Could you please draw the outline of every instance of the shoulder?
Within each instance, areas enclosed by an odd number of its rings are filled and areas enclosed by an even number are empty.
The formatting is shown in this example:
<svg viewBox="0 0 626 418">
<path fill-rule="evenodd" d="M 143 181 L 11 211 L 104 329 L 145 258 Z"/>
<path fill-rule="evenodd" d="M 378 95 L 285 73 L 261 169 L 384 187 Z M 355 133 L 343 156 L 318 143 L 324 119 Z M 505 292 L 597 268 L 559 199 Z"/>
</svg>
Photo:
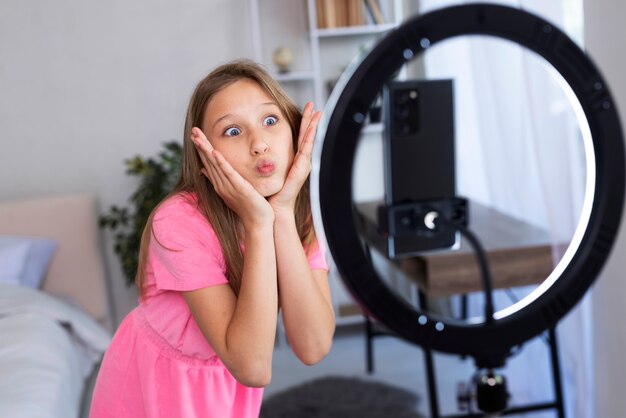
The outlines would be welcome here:
<svg viewBox="0 0 626 418">
<path fill-rule="evenodd" d="M 203 217 L 199 209 L 197 197 L 193 194 L 184 192 L 185 193 L 179 193 L 169 197 L 158 205 L 155 211 L 154 220 L 161 220 L 167 218 L 172 218 L 177 219 L 187 217 Z"/>
<path fill-rule="evenodd" d="M 187 193 L 181 193 L 169 197 L 158 206 L 153 215 L 148 246 L 148 260 L 153 272 L 152 276 L 157 288 L 163 290 L 189 291 L 218 284 L 228 283 L 225 274 L 226 268 L 222 250 L 218 238 L 194 196 Z"/>
<path fill-rule="evenodd" d="M 188 235 L 197 236 L 201 236 L 205 238 L 215 238 L 215 234 L 212 227 L 199 206 L 197 198 L 194 194 L 188 193 L 178 193 L 168 198 L 157 206 L 153 218 L 152 229 L 157 238 L 167 238 L 172 235 L 181 236 Z"/>
</svg>

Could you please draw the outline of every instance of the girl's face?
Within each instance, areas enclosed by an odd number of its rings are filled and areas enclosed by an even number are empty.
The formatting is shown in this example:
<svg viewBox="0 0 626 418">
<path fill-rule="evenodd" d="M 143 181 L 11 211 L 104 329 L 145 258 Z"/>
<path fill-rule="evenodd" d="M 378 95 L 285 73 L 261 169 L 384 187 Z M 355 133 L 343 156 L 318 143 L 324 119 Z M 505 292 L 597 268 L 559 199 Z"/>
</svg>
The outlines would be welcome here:
<svg viewBox="0 0 626 418">
<path fill-rule="evenodd" d="M 278 106 L 268 94 L 254 81 L 247 79 L 241 79 L 223 89 L 210 100 L 205 111 L 202 129 L 214 148 L 219 151 L 238 173 L 251 184 L 262 196 L 269 197 L 281 190 L 294 158 L 291 127 Z"/>
</svg>

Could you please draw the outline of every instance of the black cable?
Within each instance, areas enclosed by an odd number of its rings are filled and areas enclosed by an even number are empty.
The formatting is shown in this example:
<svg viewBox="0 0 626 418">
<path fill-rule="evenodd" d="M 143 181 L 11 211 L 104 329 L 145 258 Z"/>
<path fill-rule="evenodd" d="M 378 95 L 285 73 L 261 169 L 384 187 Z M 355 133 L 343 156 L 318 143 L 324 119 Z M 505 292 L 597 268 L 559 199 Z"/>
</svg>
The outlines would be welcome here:
<svg viewBox="0 0 626 418">
<path fill-rule="evenodd" d="M 485 300 L 484 312 L 486 324 L 493 323 L 494 319 L 493 288 L 492 284 L 493 282 L 487 259 L 486 253 L 479 240 L 474 233 L 461 224 L 445 218 L 442 216 L 437 216 L 435 220 L 434 219 L 435 226 L 440 225 L 449 227 L 458 231 L 467 239 L 474 249 L 474 252 L 477 257 L 479 266 L 481 271 L 481 275 Z"/>
</svg>

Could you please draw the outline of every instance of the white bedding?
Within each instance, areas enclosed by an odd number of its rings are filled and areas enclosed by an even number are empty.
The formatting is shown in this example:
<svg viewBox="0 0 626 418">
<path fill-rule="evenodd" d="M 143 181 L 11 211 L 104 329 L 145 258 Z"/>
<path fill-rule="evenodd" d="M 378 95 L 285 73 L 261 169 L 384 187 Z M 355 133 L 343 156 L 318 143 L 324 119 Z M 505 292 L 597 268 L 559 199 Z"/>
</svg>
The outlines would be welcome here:
<svg viewBox="0 0 626 418">
<path fill-rule="evenodd" d="M 70 418 L 78 416 L 85 381 L 102 355 L 110 341 L 110 334 L 100 325 L 81 310 L 39 291 L 15 285 L 0 283 L 0 417 L 25 418 Z"/>
</svg>

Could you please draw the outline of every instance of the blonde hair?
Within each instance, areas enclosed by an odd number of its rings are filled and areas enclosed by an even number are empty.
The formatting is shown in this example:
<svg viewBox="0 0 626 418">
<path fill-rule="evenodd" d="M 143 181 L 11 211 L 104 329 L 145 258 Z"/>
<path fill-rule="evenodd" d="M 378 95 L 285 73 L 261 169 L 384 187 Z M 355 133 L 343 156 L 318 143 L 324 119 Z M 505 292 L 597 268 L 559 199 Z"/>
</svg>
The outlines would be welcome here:
<svg viewBox="0 0 626 418">
<path fill-rule="evenodd" d="M 258 64 L 248 60 L 236 60 L 218 67 L 201 80 L 193 92 L 187 111 L 183 136 L 183 152 L 180 178 L 174 188 L 165 199 L 179 193 L 188 192 L 196 195 L 198 209 L 206 218 L 214 229 L 222 248 L 226 266 L 226 275 L 235 294 L 239 294 L 243 264 L 243 255 L 237 230 L 238 215 L 228 207 L 217 193 L 208 179 L 201 173 L 202 163 L 191 138 L 191 128 L 202 126 L 207 105 L 215 95 L 226 87 L 241 79 L 246 79 L 256 82 L 275 102 L 291 127 L 294 151 L 297 151 L 298 134 L 302 117 L 301 112 L 276 81 Z M 311 250 L 315 241 L 309 197 L 309 183 L 308 178 L 296 199 L 295 218 L 299 236 L 304 248 Z M 152 224 L 155 208 L 149 218 L 142 234 L 138 267 L 135 282 L 142 297 L 150 237 L 153 233 Z"/>
</svg>

